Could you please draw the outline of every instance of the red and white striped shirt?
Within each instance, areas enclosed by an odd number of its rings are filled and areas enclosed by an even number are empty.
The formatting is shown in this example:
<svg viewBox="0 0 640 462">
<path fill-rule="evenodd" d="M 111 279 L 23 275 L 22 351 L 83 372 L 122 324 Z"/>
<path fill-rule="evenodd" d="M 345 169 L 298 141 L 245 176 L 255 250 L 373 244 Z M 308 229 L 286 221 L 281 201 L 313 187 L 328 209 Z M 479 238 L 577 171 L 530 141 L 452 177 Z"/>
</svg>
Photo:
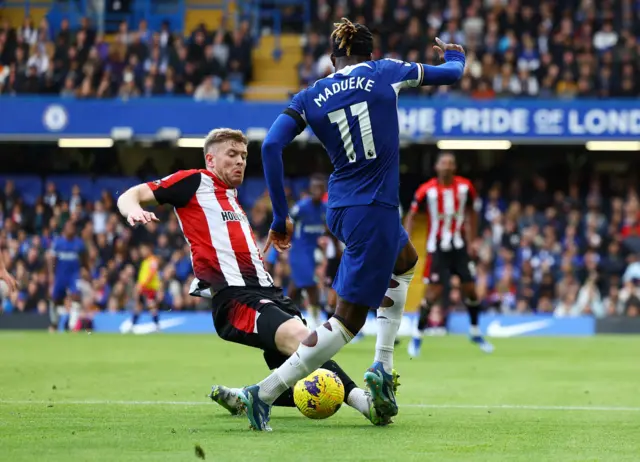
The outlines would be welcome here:
<svg viewBox="0 0 640 462">
<path fill-rule="evenodd" d="M 472 206 L 476 198 L 476 192 L 472 184 L 468 179 L 455 175 L 450 186 L 441 185 L 435 178 L 421 185 L 416 191 L 411 207 L 412 212 L 416 213 L 422 203 L 426 203 L 428 228 L 427 251 L 431 253 L 439 249 L 445 251 L 464 248 L 465 242 L 463 236 L 465 214 L 466 208 Z"/>
<path fill-rule="evenodd" d="M 184 170 L 159 180 L 147 183 L 152 190 L 158 203 L 173 205 L 185 238 L 190 246 L 193 270 L 197 280 L 198 294 L 209 287 L 214 293 L 228 286 L 244 286 L 273 287 L 273 280 L 265 268 L 247 217 L 237 200 L 237 190 L 228 186 L 216 176 L 207 170 Z"/>
</svg>

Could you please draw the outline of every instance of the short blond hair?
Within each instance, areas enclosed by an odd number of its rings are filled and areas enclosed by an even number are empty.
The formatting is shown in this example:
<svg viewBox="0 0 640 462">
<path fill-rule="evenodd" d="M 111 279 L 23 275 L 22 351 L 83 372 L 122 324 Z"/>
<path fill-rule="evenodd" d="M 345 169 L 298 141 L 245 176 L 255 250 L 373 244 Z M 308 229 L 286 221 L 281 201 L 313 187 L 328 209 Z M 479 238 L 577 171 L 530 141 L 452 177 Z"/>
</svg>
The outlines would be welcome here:
<svg viewBox="0 0 640 462">
<path fill-rule="evenodd" d="M 248 139 L 241 130 L 237 130 L 229 128 L 218 128 L 211 130 L 205 139 L 204 146 L 204 154 L 206 155 L 209 151 L 212 146 L 216 144 L 221 143 L 228 141 L 233 141 L 241 143 L 248 146 Z"/>
</svg>

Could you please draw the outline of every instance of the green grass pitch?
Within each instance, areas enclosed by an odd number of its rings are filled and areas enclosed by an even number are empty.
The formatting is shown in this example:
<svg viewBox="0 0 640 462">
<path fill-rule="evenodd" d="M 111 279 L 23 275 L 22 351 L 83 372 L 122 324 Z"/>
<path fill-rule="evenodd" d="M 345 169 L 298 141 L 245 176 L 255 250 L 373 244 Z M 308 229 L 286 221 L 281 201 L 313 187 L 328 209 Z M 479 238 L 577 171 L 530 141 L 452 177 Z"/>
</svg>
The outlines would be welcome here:
<svg viewBox="0 0 640 462">
<path fill-rule="evenodd" d="M 396 353 L 396 367 L 401 374 L 400 413 L 393 426 L 376 428 L 347 406 L 325 422 L 307 420 L 294 409 L 275 409 L 272 416 L 273 433 L 250 432 L 245 418 L 233 418 L 204 397 L 215 382 L 235 386 L 256 382 L 267 373 L 260 352 L 223 342 L 213 336 L 152 335 L 148 336 L 8 333 L 0 334 L 0 461 L 196 461 L 195 446 L 201 446 L 208 461 L 402 461 L 640 461 L 640 337 L 597 337 L 581 339 L 519 338 L 496 341 L 496 353 L 486 356 L 462 337 L 426 338 L 422 358 L 409 361 L 405 340 Z M 373 341 L 348 346 L 337 359 L 359 384 L 372 359 Z"/>
</svg>

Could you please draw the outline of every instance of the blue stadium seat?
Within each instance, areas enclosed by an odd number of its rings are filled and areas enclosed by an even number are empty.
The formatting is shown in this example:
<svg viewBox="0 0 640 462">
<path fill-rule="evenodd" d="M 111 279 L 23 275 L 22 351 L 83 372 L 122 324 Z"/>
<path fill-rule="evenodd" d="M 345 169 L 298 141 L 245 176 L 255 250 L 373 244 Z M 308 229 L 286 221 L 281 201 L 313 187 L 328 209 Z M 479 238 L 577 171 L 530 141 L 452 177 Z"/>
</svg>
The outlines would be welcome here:
<svg viewBox="0 0 640 462">
<path fill-rule="evenodd" d="M 0 177 L 0 190 L 4 191 L 4 188 L 7 180 L 13 180 L 16 189 L 19 193 L 24 201 L 28 205 L 34 205 L 38 197 L 43 194 L 43 185 L 42 180 L 39 176 L 33 175 L 5 175 Z"/>
<path fill-rule="evenodd" d="M 86 200 L 92 200 L 94 196 L 94 183 L 90 176 L 82 175 L 53 175 L 46 178 L 45 183 L 53 182 L 56 186 L 58 192 L 63 200 L 68 200 L 71 195 L 72 189 L 74 185 L 79 185 L 81 192 L 81 196 Z"/>
<path fill-rule="evenodd" d="M 115 200 L 125 191 L 131 187 L 140 183 L 141 181 L 138 177 L 130 176 L 118 176 L 116 177 L 97 177 L 94 185 L 95 199 L 97 200 L 101 195 L 103 190 L 107 190 Z"/>
<path fill-rule="evenodd" d="M 257 199 L 259 199 L 266 190 L 266 180 L 261 177 L 251 177 L 245 179 L 242 186 L 238 190 L 238 197 L 241 204 L 247 211 L 253 206 Z"/>
</svg>

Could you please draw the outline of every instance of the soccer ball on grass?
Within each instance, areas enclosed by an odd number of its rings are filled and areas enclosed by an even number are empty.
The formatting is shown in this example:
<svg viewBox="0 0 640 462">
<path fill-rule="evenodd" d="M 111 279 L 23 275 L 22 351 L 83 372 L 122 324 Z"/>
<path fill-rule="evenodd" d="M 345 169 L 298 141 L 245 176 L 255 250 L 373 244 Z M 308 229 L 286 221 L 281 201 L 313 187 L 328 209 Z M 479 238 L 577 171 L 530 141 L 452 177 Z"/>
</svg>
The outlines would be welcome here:
<svg viewBox="0 0 640 462">
<path fill-rule="evenodd" d="M 344 386 L 341 380 L 334 372 L 320 368 L 313 372 L 308 376 L 297 383 L 294 388 L 294 402 L 301 413 L 307 417 L 313 419 L 325 419 L 336 413 L 341 406 L 344 400 Z"/>
</svg>

